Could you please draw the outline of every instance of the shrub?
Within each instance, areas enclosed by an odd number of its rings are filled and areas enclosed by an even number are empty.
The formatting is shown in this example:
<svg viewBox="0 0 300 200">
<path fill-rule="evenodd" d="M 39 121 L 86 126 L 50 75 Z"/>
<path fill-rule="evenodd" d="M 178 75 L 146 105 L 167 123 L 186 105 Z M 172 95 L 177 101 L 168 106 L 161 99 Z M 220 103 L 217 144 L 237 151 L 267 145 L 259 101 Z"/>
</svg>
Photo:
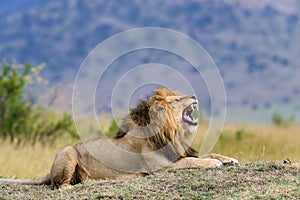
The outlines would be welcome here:
<svg viewBox="0 0 300 200">
<path fill-rule="evenodd" d="M 104 133 L 105 136 L 114 136 L 119 129 L 117 122 L 115 119 L 112 119 L 110 126 L 107 132 Z"/>
<path fill-rule="evenodd" d="M 57 113 L 49 109 L 40 106 L 36 106 L 32 108 L 32 109 L 28 117 L 26 123 L 21 124 L 22 130 L 18 133 L 21 133 L 17 141 L 19 142 L 35 144 L 37 142 L 44 144 L 51 143 L 55 141 L 59 137 L 66 133 L 68 133 L 71 137 L 75 138 L 79 138 L 76 133 L 76 129 L 74 125 L 73 120 L 70 114 L 66 112 L 62 114 L 61 113 Z"/>
<path fill-rule="evenodd" d="M 241 140 L 242 140 L 246 132 L 244 129 L 240 129 L 236 131 L 235 134 L 235 139 L 240 141 Z"/>
<path fill-rule="evenodd" d="M 295 118 L 292 114 L 289 118 L 286 119 L 280 115 L 280 114 L 276 112 L 276 114 L 275 112 L 272 116 L 272 123 L 277 126 L 285 126 L 290 125 L 295 123 Z"/>
<path fill-rule="evenodd" d="M 60 135 L 66 132 L 70 133 L 73 137 L 76 137 L 75 130 L 71 116 L 66 113 L 62 116 L 50 110 L 34 104 L 32 98 L 27 98 L 31 96 L 26 94 L 26 88 L 31 84 L 38 83 L 43 81 L 39 74 L 43 67 L 43 64 L 33 68 L 30 64 L 23 65 L 3 63 L 0 67 L 0 138 L 4 139 L 9 139 L 11 143 L 21 144 L 30 142 L 34 144 L 38 141 L 44 143 L 55 140 Z"/>
</svg>

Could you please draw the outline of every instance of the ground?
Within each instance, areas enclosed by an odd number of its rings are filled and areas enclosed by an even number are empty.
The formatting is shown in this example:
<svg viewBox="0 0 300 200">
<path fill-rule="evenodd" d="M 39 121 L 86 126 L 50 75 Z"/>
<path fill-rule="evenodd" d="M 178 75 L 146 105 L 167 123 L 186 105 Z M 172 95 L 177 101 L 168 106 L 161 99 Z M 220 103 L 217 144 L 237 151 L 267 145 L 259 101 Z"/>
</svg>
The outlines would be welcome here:
<svg viewBox="0 0 300 200">
<path fill-rule="evenodd" d="M 37 186 L 15 185 L 0 183 L 0 199 L 300 199 L 300 169 L 299 165 L 284 165 L 280 163 L 266 162 L 249 163 L 238 166 L 228 166 L 217 169 L 210 169 L 200 170 L 196 169 L 180 170 L 170 170 L 159 172 L 128 180 L 109 180 L 87 181 L 80 184 L 76 185 L 71 189 L 61 191 L 59 190 L 51 190 L 49 186 Z"/>
</svg>

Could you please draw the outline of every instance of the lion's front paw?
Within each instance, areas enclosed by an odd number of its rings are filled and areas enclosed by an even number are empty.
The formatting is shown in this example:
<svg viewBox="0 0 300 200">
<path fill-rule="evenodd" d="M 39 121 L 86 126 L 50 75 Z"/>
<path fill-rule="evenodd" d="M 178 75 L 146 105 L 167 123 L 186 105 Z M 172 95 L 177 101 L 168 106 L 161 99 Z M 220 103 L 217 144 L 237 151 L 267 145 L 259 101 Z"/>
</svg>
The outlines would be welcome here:
<svg viewBox="0 0 300 200">
<path fill-rule="evenodd" d="M 205 168 L 214 168 L 223 166 L 223 164 L 220 160 L 207 158 L 208 159 L 203 159 L 204 167 Z"/>
<path fill-rule="evenodd" d="M 237 160 L 233 158 L 228 158 L 230 157 L 226 158 L 222 160 L 221 161 L 223 165 L 226 165 L 235 166 L 239 164 L 238 160 Z"/>
<path fill-rule="evenodd" d="M 208 158 L 215 159 L 219 160 L 222 164 L 223 165 L 234 165 L 232 166 L 238 165 L 238 161 L 236 159 L 229 157 L 217 154 L 211 153 L 212 154 L 205 155 L 204 158 Z"/>
</svg>

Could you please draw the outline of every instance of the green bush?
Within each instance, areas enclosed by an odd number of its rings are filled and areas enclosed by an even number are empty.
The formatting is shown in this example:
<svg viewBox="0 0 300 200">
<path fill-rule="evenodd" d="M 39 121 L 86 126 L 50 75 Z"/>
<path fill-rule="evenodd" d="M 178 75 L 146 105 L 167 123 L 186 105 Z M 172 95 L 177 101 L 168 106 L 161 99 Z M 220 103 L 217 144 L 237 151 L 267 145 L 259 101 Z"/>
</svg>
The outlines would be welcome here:
<svg viewBox="0 0 300 200">
<path fill-rule="evenodd" d="M 280 114 L 276 112 L 276 114 L 275 112 L 272 116 L 272 123 L 277 126 L 285 126 L 293 124 L 295 124 L 295 118 L 292 114 L 289 118 L 286 119 L 280 115 Z"/>
<path fill-rule="evenodd" d="M 66 112 L 62 114 L 61 113 L 57 113 L 49 109 L 40 106 L 36 106 L 32 108 L 32 109 L 30 114 L 27 119 L 26 123 L 21 125 L 22 129 L 19 133 L 21 133 L 19 139 L 18 137 L 18 142 L 29 143 L 34 144 L 38 142 L 45 144 L 54 142 L 56 139 L 64 134 L 68 133 L 71 137 L 75 138 L 79 138 L 76 133 L 76 129 L 73 122 L 72 116 Z"/>
<path fill-rule="evenodd" d="M 26 95 L 26 88 L 31 84 L 42 82 L 43 80 L 39 75 L 39 74 L 44 65 L 33 67 L 29 64 L 24 65 L 3 63 L 0 67 L 0 138 L 5 139 L 3 140 L 9 139 L 11 143 L 15 143 L 18 144 L 31 142 L 33 144 L 40 142 L 44 143 L 54 141 L 60 134 L 69 133 L 74 137 L 76 137 L 75 130 L 71 116 L 66 113 L 61 115 L 50 110 L 34 104 L 32 98 L 25 98 L 30 95 Z"/>
<path fill-rule="evenodd" d="M 240 141 L 241 140 L 242 140 L 244 136 L 246 133 L 247 132 L 243 129 L 240 129 L 236 131 L 235 134 L 235 139 Z"/>
<path fill-rule="evenodd" d="M 107 132 L 104 133 L 104 135 L 110 137 L 110 136 L 114 136 L 117 132 L 119 129 L 117 122 L 114 118 L 111 122 L 110 126 Z"/>
</svg>

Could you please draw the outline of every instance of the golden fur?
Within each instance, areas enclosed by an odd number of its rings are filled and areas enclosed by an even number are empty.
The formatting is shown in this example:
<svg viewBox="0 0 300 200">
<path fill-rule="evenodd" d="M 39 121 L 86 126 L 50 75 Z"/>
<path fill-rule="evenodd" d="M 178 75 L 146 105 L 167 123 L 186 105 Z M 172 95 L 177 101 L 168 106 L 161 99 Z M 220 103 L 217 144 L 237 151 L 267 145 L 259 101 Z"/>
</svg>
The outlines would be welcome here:
<svg viewBox="0 0 300 200">
<path fill-rule="evenodd" d="M 226 164 L 235 164 L 239 163 L 235 159 L 215 154 L 209 154 L 200 158 L 197 157 L 197 153 L 190 145 L 196 133 L 198 124 L 195 119 L 191 115 L 192 109 L 196 109 L 197 101 L 194 95 L 184 96 L 177 92 L 163 88 L 158 88 L 148 100 L 144 100 L 126 116 L 121 120 L 119 130 L 113 138 L 107 138 L 103 137 L 77 144 L 73 146 L 66 147 L 57 154 L 50 171 L 49 175 L 39 179 L 4 179 L 4 181 L 25 184 L 51 184 L 53 188 L 66 188 L 83 180 L 88 179 L 114 178 L 138 175 L 168 168 L 176 169 L 183 168 L 194 168 L 217 167 Z"/>
</svg>

